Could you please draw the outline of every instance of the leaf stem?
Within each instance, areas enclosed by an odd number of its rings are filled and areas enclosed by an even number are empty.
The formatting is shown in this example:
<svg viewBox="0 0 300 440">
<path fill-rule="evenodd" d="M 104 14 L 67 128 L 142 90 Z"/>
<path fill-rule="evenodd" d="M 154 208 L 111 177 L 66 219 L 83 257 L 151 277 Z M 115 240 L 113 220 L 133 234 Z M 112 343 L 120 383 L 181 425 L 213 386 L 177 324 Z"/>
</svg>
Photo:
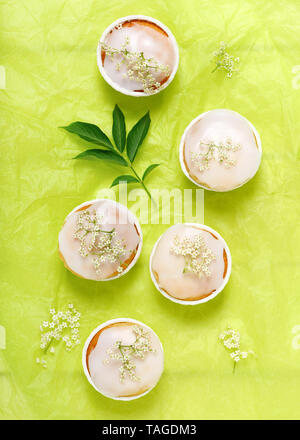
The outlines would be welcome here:
<svg viewBox="0 0 300 440">
<path fill-rule="evenodd" d="M 142 186 L 146 192 L 148 196 L 151 200 L 153 200 L 151 194 L 146 186 L 143 181 L 134 169 L 132 165 L 130 164 L 129 166 L 132 171 L 136 177 L 139 181 Z"/>
<path fill-rule="evenodd" d="M 142 186 L 150 199 L 151 200 L 153 200 L 155 202 L 150 192 L 146 186 L 143 181 L 137 173 L 133 167 L 130 161 L 129 164 L 127 160 L 121 153 L 116 152 L 119 156 L 126 160 L 127 163 L 127 167 L 130 168 L 133 173 L 138 180 L 139 182 Z"/>
</svg>

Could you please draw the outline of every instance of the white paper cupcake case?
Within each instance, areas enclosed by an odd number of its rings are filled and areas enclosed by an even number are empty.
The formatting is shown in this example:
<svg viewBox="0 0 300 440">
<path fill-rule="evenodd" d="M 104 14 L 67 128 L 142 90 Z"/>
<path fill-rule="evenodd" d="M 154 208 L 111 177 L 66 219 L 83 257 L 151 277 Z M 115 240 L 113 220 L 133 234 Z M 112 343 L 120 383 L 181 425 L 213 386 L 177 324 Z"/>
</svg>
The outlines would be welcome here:
<svg viewBox="0 0 300 440">
<path fill-rule="evenodd" d="M 145 392 L 135 396 L 125 397 L 117 397 L 106 394 L 100 391 L 94 384 L 89 373 L 87 366 L 86 360 L 86 356 L 87 350 L 92 339 L 99 331 L 108 326 L 115 323 L 119 323 L 128 322 L 139 325 L 144 327 L 150 331 L 158 338 L 163 355 L 164 354 L 162 345 L 158 335 L 154 332 L 152 328 L 141 322 L 137 320 L 129 318 L 115 318 L 117 319 L 112 319 L 105 322 L 101 324 L 93 330 L 87 339 L 84 345 L 82 353 L 82 361 L 83 369 L 88 381 L 93 387 L 96 391 L 106 397 L 114 400 L 125 401 L 129 401 L 137 399 L 144 396 L 154 389 L 159 381 L 161 376 L 160 376 L 155 384 Z"/>
<path fill-rule="evenodd" d="M 261 139 L 256 129 L 250 121 L 239 113 L 235 111 L 228 109 L 214 109 L 209 111 L 208 111 L 201 114 L 191 121 L 189 125 L 186 128 L 182 136 L 179 148 L 179 159 L 181 168 L 186 177 L 197 186 L 209 191 L 218 192 L 227 192 L 232 191 L 242 186 L 248 182 L 254 177 L 258 170 L 260 166 L 261 161 L 262 153 Z M 254 133 L 257 140 L 258 147 L 260 155 L 260 160 L 257 168 L 253 175 L 248 178 L 247 180 L 233 188 L 228 190 L 221 191 L 210 188 L 200 184 L 191 177 L 186 168 L 184 161 L 184 143 L 186 134 L 191 126 L 195 123 L 205 115 L 211 111 L 215 111 L 216 110 L 225 110 L 231 112 L 240 116 L 249 124 Z"/>
<path fill-rule="evenodd" d="M 141 228 L 139 222 L 137 218 L 126 206 L 119 203 L 113 200 L 109 199 L 96 199 L 91 201 L 87 201 L 81 204 L 76 207 L 68 214 L 67 218 L 72 214 L 80 209 L 86 205 L 91 204 L 102 201 L 109 201 L 113 203 L 118 206 L 120 206 L 123 208 L 127 209 L 129 219 L 136 225 L 140 238 L 140 242 L 135 256 L 131 262 L 124 271 L 117 275 L 116 276 L 101 280 L 90 280 L 93 281 L 100 282 L 111 281 L 119 278 L 127 273 L 136 263 L 140 256 L 142 248 L 143 242 L 143 237 Z M 89 280 L 91 279 L 85 278 L 83 278 Z"/>
<path fill-rule="evenodd" d="M 123 94 L 135 97 L 140 97 L 151 96 L 160 92 L 166 88 L 170 84 L 174 78 L 178 68 L 179 60 L 179 52 L 177 43 L 175 38 L 171 31 L 164 24 L 157 20 L 151 17 L 143 15 L 132 15 L 124 17 L 118 19 L 106 28 L 101 37 L 98 44 L 97 51 L 97 62 L 99 70 L 102 76 L 107 83 L 113 88 L 117 91 Z M 175 52 L 175 64 L 171 74 L 168 80 L 157 90 L 150 94 L 146 94 L 145 92 L 135 92 L 119 86 L 116 82 L 112 81 L 112 80 L 106 72 L 102 64 L 101 55 L 101 45 L 104 41 L 109 32 L 114 29 L 117 25 L 121 24 L 126 21 L 135 20 L 133 19 L 143 20 L 151 22 L 162 28 L 168 35 L 173 45 Z"/>
<path fill-rule="evenodd" d="M 224 247 L 227 255 L 228 263 L 227 272 L 222 284 L 216 291 L 207 297 L 198 300 L 186 301 L 173 297 L 160 288 L 158 284 L 152 271 L 152 259 L 154 255 L 157 246 L 163 234 L 159 237 L 154 246 L 151 253 L 149 266 L 151 278 L 157 290 L 166 298 L 176 303 L 183 305 L 196 305 L 208 302 L 217 296 L 225 287 L 230 277 L 231 272 L 232 264 L 231 256 L 229 248 L 227 244 L 223 238 L 218 232 L 211 228 L 205 225 L 196 223 L 184 223 L 184 225 L 189 226 L 194 226 L 202 228 L 207 231 L 212 233 L 218 237 L 224 243 Z"/>
</svg>

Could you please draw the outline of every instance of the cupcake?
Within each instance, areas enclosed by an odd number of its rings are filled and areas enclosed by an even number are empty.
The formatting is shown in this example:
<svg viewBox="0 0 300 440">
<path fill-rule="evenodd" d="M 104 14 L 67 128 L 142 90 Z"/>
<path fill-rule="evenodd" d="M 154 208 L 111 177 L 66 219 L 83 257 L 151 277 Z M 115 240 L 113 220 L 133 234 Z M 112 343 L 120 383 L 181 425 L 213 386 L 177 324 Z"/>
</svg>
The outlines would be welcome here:
<svg viewBox="0 0 300 440">
<path fill-rule="evenodd" d="M 139 15 L 134 16 L 129 16 L 119 19 L 108 27 L 104 32 L 100 40 L 97 51 L 98 64 L 100 72 L 105 80 L 114 88 L 122 93 L 133 96 L 144 96 L 157 93 L 166 87 L 173 79 L 177 70 L 179 57 L 177 44 L 174 37 L 168 28 L 158 21 L 150 17 Z"/>
<path fill-rule="evenodd" d="M 140 322 L 132 319 L 115 319 L 106 322 L 95 329 L 88 338 L 83 349 L 82 359 L 84 371 L 88 380 L 95 389 L 106 397 L 119 400 L 130 400 L 138 398 L 146 394 L 153 389 L 159 380 L 163 370 L 164 359 L 162 346 L 158 337 L 151 328 Z"/>
<path fill-rule="evenodd" d="M 114 201 L 105 199 L 100 199 L 89 202 L 86 202 L 76 208 L 68 215 L 62 228 L 59 234 L 59 254 L 64 263 L 65 267 L 78 276 L 84 278 L 91 280 L 102 281 L 111 280 L 119 277 L 131 269 L 138 259 L 141 250 L 142 242 L 142 235 L 140 226 L 135 216 L 124 206 Z"/>
<path fill-rule="evenodd" d="M 192 121 L 186 129 L 182 137 L 180 147 L 180 161 L 182 169 L 186 176 L 194 183 L 203 188 L 210 190 L 223 192 L 232 190 L 241 186 L 250 180 L 256 173 L 260 164 L 262 151 L 260 138 L 256 130 L 248 120 L 239 114 L 230 110 L 223 109 L 221 110 L 213 110 L 202 114 Z"/>
<path fill-rule="evenodd" d="M 208 301 L 213 298 L 222 291 L 229 279 L 231 270 L 231 258 L 229 249 L 222 237 L 214 230 L 204 225 L 189 223 L 173 225 L 161 236 L 154 246 L 150 259 L 150 271 L 151 277 L 156 287 L 164 296 L 173 301 L 182 304 L 197 304 Z"/>
</svg>

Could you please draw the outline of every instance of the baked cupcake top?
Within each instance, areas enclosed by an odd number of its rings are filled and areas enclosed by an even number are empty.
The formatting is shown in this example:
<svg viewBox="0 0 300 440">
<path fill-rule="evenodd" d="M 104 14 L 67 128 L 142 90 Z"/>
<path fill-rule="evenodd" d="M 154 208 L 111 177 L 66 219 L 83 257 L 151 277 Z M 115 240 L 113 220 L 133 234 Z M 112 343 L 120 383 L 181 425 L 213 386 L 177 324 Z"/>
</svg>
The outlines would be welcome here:
<svg viewBox="0 0 300 440">
<path fill-rule="evenodd" d="M 247 120 L 238 113 L 226 109 L 222 110 L 212 110 L 195 119 L 187 129 L 182 139 L 182 165 L 190 178 L 196 183 L 206 188 L 217 191 L 228 191 L 236 188 L 244 184 L 254 176 L 260 164 L 261 154 L 260 141 L 255 130 Z"/>
<path fill-rule="evenodd" d="M 100 330 L 94 335 L 89 344 L 86 353 L 86 364 L 91 380 L 98 391 L 109 397 L 131 397 L 138 396 L 148 391 L 154 387 L 158 381 L 163 371 L 163 353 L 161 344 L 156 334 L 150 329 L 144 325 L 131 322 L 117 322 L 108 325 Z"/>
<path fill-rule="evenodd" d="M 112 28 L 101 42 L 99 46 L 102 67 L 112 82 L 121 88 L 128 91 L 148 94 L 152 94 L 159 90 L 162 85 L 166 83 L 175 67 L 177 55 L 174 46 L 174 42 L 163 28 L 154 22 L 143 19 L 129 19 L 131 20 L 120 21 L 119 24 Z"/>
<path fill-rule="evenodd" d="M 213 294 L 225 284 L 225 279 L 228 278 L 228 264 L 229 256 L 226 243 L 219 235 L 203 225 L 182 224 L 178 224 L 171 227 L 161 236 L 156 245 L 152 254 L 151 263 L 151 271 L 159 289 L 174 298 L 185 301 L 196 301 L 207 297 Z"/>
<path fill-rule="evenodd" d="M 103 280 L 112 278 L 123 274 L 129 266 L 134 264 L 134 260 L 141 243 L 141 236 L 139 227 L 135 218 L 126 207 L 111 200 L 100 200 L 92 202 L 88 202 L 75 210 L 69 214 L 59 235 L 59 251 L 66 267 L 75 274 L 81 277 L 93 280 Z"/>
</svg>

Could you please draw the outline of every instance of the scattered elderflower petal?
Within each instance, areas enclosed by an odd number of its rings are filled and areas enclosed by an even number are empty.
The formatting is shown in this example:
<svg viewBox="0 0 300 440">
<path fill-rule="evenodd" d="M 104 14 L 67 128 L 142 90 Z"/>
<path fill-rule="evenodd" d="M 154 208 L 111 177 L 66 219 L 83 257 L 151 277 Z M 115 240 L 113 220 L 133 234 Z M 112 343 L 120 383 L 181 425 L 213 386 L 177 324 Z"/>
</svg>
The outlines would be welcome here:
<svg viewBox="0 0 300 440">
<path fill-rule="evenodd" d="M 245 351 L 241 351 L 240 346 L 240 335 L 239 331 L 236 330 L 229 327 L 219 335 L 219 338 L 222 342 L 225 348 L 229 353 L 230 357 L 233 359 L 234 363 L 234 368 L 233 372 L 235 369 L 236 363 L 240 361 L 240 360 L 247 359 L 249 355 L 254 355 L 254 352 L 251 350 Z"/>
<path fill-rule="evenodd" d="M 137 381 L 141 380 L 137 376 L 135 370 L 136 366 L 132 358 L 136 357 L 137 358 L 144 359 L 145 353 L 150 352 L 154 352 L 154 350 L 151 346 L 150 335 L 148 331 L 141 326 L 135 325 L 132 329 L 135 335 L 135 341 L 133 344 L 127 345 L 122 344 L 122 341 L 116 341 L 111 348 L 107 349 L 108 358 L 104 360 L 104 363 L 107 364 L 112 360 L 117 360 L 121 361 L 121 365 L 119 369 L 120 377 L 120 381 L 123 383 L 127 375 L 132 381 Z"/>
<path fill-rule="evenodd" d="M 69 304 L 68 311 L 64 312 L 60 311 L 56 313 L 55 309 L 50 309 L 50 313 L 51 317 L 50 321 L 44 321 L 42 326 L 40 326 L 41 336 L 41 340 L 40 347 L 44 356 L 47 354 L 48 348 L 50 353 L 55 354 L 55 348 L 50 346 L 53 341 L 58 341 L 62 340 L 65 344 L 66 351 L 69 351 L 80 343 L 80 337 L 79 332 L 80 322 L 79 324 L 80 313 L 76 310 L 72 304 Z M 40 364 L 45 368 L 47 367 L 47 360 L 37 357 L 36 362 Z M 71 338 L 67 333 L 71 334 Z M 76 325 L 76 328 L 72 328 Z"/>
<path fill-rule="evenodd" d="M 90 255 L 94 256 L 93 261 L 94 267 L 97 273 L 101 273 L 101 265 L 106 262 L 113 263 L 119 262 L 119 264 L 117 271 L 122 273 L 123 269 L 121 266 L 120 260 L 126 253 L 126 247 L 123 242 L 123 241 L 116 238 L 117 234 L 114 228 L 110 231 L 103 230 L 103 219 L 98 217 L 95 210 L 91 214 L 87 209 L 78 215 L 77 224 L 77 228 L 74 234 L 74 238 L 80 240 L 80 245 L 79 254 L 84 258 Z"/>
<path fill-rule="evenodd" d="M 204 151 L 191 153 L 191 159 L 194 165 L 202 172 L 210 168 L 210 162 L 214 160 L 221 164 L 223 164 L 226 168 L 230 168 L 236 165 L 236 161 L 230 156 L 230 152 L 235 152 L 241 149 L 241 145 L 237 143 L 235 145 L 231 138 L 227 138 L 225 142 L 221 142 L 217 143 L 211 140 L 206 142 L 200 140 L 199 149 Z"/>
<path fill-rule="evenodd" d="M 200 233 L 195 236 L 191 238 L 186 237 L 181 240 L 176 236 L 173 241 L 173 245 L 170 250 L 177 255 L 184 256 L 185 262 L 184 273 L 193 273 L 197 275 L 201 278 L 203 274 L 208 277 L 211 275 L 211 271 L 209 270 L 209 266 L 216 258 L 212 251 L 206 244 L 202 235 Z"/>
<path fill-rule="evenodd" d="M 234 73 L 239 71 L 238 67 L 235 65 L 239 63 L 240 60 L 239 57 L 235 57 L 229 54 L 226 50 L 228 46 L 225 42 L 221 42 L 220 45 L 219 49 L 213 53 L 213 59 L 216 66 L 214 70 L 211 72 L 215 72 L 217 70 L 222 70 L 226 72 L 226 76 L 227 78 L 231 78 L 233 74 Z"/>
</svg>

